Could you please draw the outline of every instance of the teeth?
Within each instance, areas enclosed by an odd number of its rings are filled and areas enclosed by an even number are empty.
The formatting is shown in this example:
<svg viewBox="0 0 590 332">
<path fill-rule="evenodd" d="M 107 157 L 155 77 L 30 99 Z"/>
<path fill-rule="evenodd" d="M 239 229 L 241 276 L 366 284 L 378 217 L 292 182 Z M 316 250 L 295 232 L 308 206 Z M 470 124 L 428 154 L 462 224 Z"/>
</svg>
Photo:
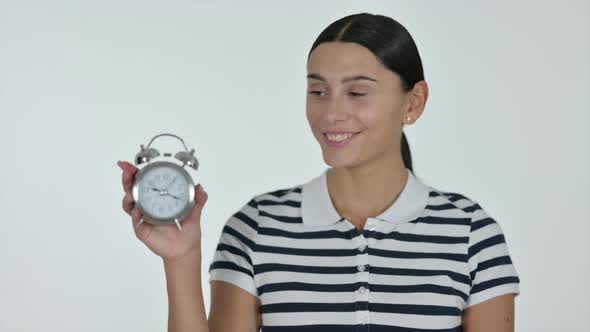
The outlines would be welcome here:
<svg viewBox="0 0 590 332">
<path fill-rule="evenodd" d="M 353 133 L 348 133 L 346 134 L 336 134 L 338 135 L 330 134 L 326 134 L 326 136 L 328 139 L 328 140 L 337 142 L 342 141 L 348 139 L 353 136 Z"/>
</svg>

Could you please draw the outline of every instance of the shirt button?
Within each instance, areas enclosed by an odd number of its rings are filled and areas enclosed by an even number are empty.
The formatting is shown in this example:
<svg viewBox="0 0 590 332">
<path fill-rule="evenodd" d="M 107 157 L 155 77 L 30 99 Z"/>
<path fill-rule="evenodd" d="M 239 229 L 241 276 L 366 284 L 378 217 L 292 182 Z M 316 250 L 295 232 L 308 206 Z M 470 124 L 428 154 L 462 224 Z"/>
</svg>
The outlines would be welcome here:
<svg viewBox="0 0 590 332">
<path fill-rule="evenodd" d="M 360 272 L 364 272 L 366 268 L 365 265 L 359 265 L 357 268 L 358 271 Z"/>
<path fill-rule="evenodd" d="M 367 289 L 365 287 L 361 286 L 358 290 L 359 294 L 363 295 L 367 293 Z"/>
<path fill-rule="evenodd" d="M 358 247 L 358 249 L 361 253 L 362 252 L 366 249 L 367 245 L 363 244 L 360 244 L 362 245 Z"/>
</svg>

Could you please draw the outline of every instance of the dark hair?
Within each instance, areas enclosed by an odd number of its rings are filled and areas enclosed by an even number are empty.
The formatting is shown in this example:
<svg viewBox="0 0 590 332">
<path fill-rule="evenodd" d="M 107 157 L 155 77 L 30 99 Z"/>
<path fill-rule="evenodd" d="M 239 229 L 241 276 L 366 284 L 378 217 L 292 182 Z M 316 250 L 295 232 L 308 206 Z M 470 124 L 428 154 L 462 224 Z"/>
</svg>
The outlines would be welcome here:
<svg viewBox="0 0 590 332">
<path fill-rule="evenodd" d="M 404 26 L 390 17 L 365 13 L 360 13 L 344 17 L 334 22 L 322 31 L 313 44 L 307 58 L 320 43 L 337 41 L 357 43 L 369 49 L 386 68 L 399 75 L 401 79 L 403 92 L 408 92 L 413 88 L 415 83 L 424 80 L 423 68 L 420 56 L 414 40 Z M 406 167 L 413 171 L 412 159 L 408 142 L 402 130 L 401 149 L 402 159 Z"/>
</svg>

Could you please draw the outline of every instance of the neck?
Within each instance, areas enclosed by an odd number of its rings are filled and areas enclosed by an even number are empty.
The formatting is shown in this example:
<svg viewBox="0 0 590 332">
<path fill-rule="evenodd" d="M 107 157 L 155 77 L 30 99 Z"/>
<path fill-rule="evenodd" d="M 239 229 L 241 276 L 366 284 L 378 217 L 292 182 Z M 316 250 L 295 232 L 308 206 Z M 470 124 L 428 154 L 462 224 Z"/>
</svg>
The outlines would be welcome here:
<svg viewBox="0 0 590 332">
<path fill-rule="evenodd" d="M 353 167 L 340 167 L 330 168 L 327 173 L 327 183 L 332 202 L 339 215 L 351 222 L 362 229 L 366 218 L 378 216 L 394 203 L 405 185 L 408 177 L 407 171 L 402 159 L 399 157 L 376 161 Z"/>
</svg>

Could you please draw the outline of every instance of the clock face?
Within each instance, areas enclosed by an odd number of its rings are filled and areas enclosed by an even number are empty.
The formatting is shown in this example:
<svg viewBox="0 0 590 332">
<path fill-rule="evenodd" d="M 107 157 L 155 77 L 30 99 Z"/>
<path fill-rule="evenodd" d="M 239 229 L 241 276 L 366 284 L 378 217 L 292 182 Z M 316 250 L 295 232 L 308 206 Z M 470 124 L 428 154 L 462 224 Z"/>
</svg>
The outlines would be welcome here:
<svg viewBox="0 0 590 332">
<path fill-rule="evenodd" d="M 165 165 L 157 165 L 153 164 L 142 177 L 138 187 L 139 201 L 144 210 L 152 216 L 159 219 L 169 219 L 174 218 L 180 214 L 186 206 L 189 199 L 189 189 L 192 184 L 188 183 L 182 168 Z"/>
</svg>

